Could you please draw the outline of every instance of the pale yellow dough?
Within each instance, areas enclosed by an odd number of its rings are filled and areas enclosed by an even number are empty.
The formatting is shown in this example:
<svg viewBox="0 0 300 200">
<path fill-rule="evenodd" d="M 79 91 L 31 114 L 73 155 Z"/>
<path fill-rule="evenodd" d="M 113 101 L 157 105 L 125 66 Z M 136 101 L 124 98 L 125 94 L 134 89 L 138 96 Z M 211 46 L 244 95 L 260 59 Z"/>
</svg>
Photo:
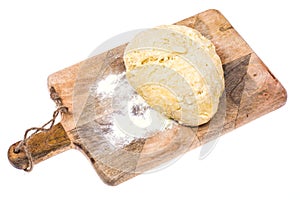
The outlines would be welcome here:
<svg viewBox="0 0 300 200">
<path fill-rule="evenodd" d="M 207 39 L 195 30 L 184 26 L 174 25 L 165 25 L 149 29 L 138 34 L 127 46 L 124 53 L 124 60 L 126 68 L 126 75 L 129 82 L 146 101 L 149 105 L 166 116 L 175 120 L 182 124 L 192 126 L 197 126 L 205 123 L 209 121 L 217 111 L 220 97 L 224 90 L 224 76 L 221 61 L 215 50 L 215 48 L 211 41 Z"/>
</svg>

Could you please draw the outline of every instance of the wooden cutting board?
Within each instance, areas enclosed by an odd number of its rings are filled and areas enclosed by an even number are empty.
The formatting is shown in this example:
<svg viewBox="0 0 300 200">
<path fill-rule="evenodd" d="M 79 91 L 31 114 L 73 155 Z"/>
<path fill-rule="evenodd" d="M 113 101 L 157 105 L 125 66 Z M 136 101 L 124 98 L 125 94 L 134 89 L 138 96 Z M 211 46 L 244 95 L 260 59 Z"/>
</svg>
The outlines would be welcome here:
<svg viewBox="0 0 300 200">
<path fill-rule="evenodd" d="M 213 42 L 222 61 L 225 75 L 225 90 L 217 113 L 209 123 L 198 127 L 187 127 L 176 124 L 170 128 L 159 132 L 147 138 L 137 138 L 119 148 L 115 148 L 103 135 L 103 133 L 94 129 L 100 124 L 106 111 L 112 108 L 99 102 L 95 107 L 90 91 L 96 81 L 111 74 L 121 74 L 125 69 L 122 57 L 126 44 L 118 47 L 62 70 L 49 76 L 48 81 L 49 88 L 53 87 L 62 99 L 64 105 L 69 108 L 70 114 L 63 115 L 62 121 L 47 132 L 42 132 L 30 137 L 27 145 L 35 164 L 64 151 L 70 149 L 77 149 L 86 155 L 103 181 L 110 185 L 117 185 L 137 175 L 169 161 L 240 126 L 274 110 L 284 105 L 287 98 L 286 91 L 276 78 L 221 13 L 215 10 L 208 10 L 181 21 L 175 24 L 188 26 L 197 30 Z M 16 168 L 25 169 L 28 165 L 28 160 L 24 152 L 14 153 L 13 149 L 18 143 L 12 145 L 8 152 L 10 161 Z"/>
</svg>

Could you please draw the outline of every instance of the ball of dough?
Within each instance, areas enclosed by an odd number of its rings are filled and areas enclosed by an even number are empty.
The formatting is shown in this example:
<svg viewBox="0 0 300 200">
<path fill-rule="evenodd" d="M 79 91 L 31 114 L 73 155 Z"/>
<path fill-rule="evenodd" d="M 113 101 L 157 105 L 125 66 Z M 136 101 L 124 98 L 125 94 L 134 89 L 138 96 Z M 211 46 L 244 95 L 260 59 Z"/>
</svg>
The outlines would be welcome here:
<svg viewBox="0 0 300 200">
<path fill-rule="evenodd" d="M 177 121 L 182 124 L 192 126 L 197 126 L 205 123 L 209 121 L 217 111 L 220 97 L 224 89 L 224 76 L 221 61 L 219 57 L 216 53 L 215 48 L 211 41 L 207 39 L 194 29 L 185 26 L 173 25 L 163 25 L 139 33 L 127 46 L 124 53 L 124 60 L 126 68 L 126 75 L 129 82 L 133 87 L 145 100 L 152 108 Z"/>
</svg>

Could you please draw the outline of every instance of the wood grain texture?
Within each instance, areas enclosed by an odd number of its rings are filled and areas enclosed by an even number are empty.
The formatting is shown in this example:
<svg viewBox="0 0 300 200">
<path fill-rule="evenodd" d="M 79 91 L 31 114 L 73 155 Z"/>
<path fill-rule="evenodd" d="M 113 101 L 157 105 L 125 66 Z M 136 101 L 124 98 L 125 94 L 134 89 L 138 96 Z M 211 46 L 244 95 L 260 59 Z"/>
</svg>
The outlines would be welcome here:
<svg viewBox="0 0 300 200">
<path fill-rule="evenodd" d="M 36 164 L 46 159 L 72 148 L 71 146 L 72 144 L 63 127 L 59 122 L 58 124 L 52 127 L 52 129 L 46 132 L 41 132 L 37 134 L 31 136 L 28 140 L 27 144 L 27 148 L 31 155 L 33 163 Z M 28 158 L 22 148 L 19 152 L 15 152 L 15 148 L 17 147 L 20 142 L 17 142 L 10 147 L 8 153 L 8 157 L 11 164 L 15 167 L 19 169 L 28 169 Z"/>
<path fill-rule="evenodd" d="M 209 10 L 176 23 L 188 26 L 197 30 L 212 41 L 216 47 L 217 52 L 221 59 L 225 75 L 225 91 L 221 99 L 218 112 L 209 123 L 194 128 L 176 125 L 172 129 L 159 132 L 153 136 L 148 138 L 137 139 L 122 148 L 114 148 L 99 131 L 95 133 L 95 127 L 105 121 L 104 113 L 112 108 L 104 104 L 96 107 L 92 104 L 96 102 L 90 94 L 90 90 L 95 82 L 110 74 L 119 74 L 125 70 L 122 57 L 126 44 L 86 60 L 49 76 L 48 83 L 49 88 L 54 87 L 61 97 L 64 103 L 72 114 L 64 116 L 61 123 L 71 141 L 73 146 L 82 151 L 90 161 L 101 178 L 109 185 L 117 185 L 139 174 L 158 166 L 179 156 L 186 152 L 228 132 L 284 105 L 287 97 L 286 91 L 265 65 L 221 13 L 215 10 Z M 90 115 L 94 116 L 92 121 Z"/>
</svg>

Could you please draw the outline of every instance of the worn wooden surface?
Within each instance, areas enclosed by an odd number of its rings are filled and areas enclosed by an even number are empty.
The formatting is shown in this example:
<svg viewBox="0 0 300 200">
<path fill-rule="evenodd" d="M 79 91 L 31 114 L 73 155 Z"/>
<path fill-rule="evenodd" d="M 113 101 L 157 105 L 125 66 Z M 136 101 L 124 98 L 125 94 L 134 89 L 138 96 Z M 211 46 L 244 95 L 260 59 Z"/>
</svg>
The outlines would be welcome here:
<svg viewBox="0 0 300 200">
<path fill-rule="evenodd" d="M 32 136 L 28 139 L 27 146 L 28 150 L 31 154 L 34 163 L 36 164 L 44 160 L 57 154 L 65 151 L 71 148 L 72 143 L 66 133 L 62 125 L 58 123 L 50 130 L 46 132 L 42 132 L 38 134 Z M 28 159 L 25 153 L 22 148 L 17 154 L 14 149 L 19 145 L 19 141 L 11 146 L 8 152 L 8 157 L 11 164 L 15 167 L 19 169 L 28 169 Z"/>
<path fill-rule="evenodd" d="M 119 74 L 125 70 L 122 56 L 126 44 L 81 62 L 77 64 L 51 75 L 48 80 L 49 88 L 54 87 L 72 114 L 64 116 L 61 123 L 72 143 L 69 147 L 74 147 L 82 151 L 88 158 L 101 178 L 108 184 L 116 185 L 133 177 L 181 155 L 187 151 L 205 143 L 282 106 L 286 101 L 286 91 L 265 65 L 224 17 L 217 10 L 209 10 L 176 23 L 190 27 L 199 31 L 213 42 L 222 61 L 225 75 L 225 90 L 217 113 L 209 123 L 194 128 L 177 125 L 171 129 L 160 132 L 149 138 L 137 139 L 122 148 L 111 148 L 111 144 L 98 132 L 94 130 L 96 124 L 101 122 L 101 113 L 111 108 L 98 105 L 94 108 L 98 111 L 91 120 L 89 112 L 95 112 L 90 104 L 91 100 L 90 89 L 97 80 L 109 74 Z M 39 161 L 50 156 L 41 152 L 35 161 Z"/>
</svg>

